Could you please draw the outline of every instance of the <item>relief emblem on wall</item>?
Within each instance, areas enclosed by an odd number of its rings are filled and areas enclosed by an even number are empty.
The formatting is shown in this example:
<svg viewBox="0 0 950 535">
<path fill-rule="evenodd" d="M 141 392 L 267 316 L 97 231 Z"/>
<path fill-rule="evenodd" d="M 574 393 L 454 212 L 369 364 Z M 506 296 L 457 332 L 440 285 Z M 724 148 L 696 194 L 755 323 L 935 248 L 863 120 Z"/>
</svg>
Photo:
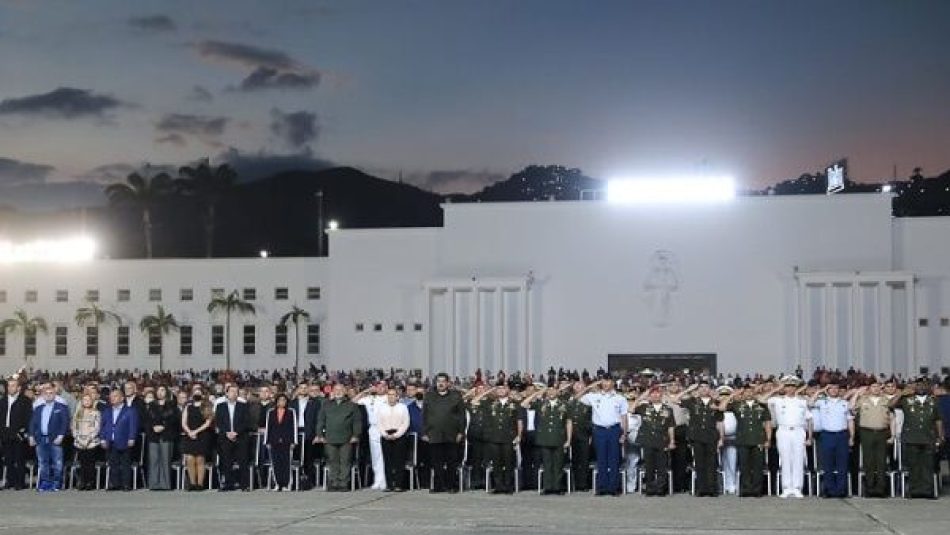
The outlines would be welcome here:
<svg viewBox="0 0 950 535">
<path fill-rule="evenodd" d="M 659 327 L 665 327 L 669 325 L 670 321 L 673 293 L 678 290 L 679 280 L 676 258 L 673 252 L 661 249 L 653 252 L 649 259 L 647 274 L 643 283 L 643 296 L 649 310 L 653 325 Z"/>
</svg>

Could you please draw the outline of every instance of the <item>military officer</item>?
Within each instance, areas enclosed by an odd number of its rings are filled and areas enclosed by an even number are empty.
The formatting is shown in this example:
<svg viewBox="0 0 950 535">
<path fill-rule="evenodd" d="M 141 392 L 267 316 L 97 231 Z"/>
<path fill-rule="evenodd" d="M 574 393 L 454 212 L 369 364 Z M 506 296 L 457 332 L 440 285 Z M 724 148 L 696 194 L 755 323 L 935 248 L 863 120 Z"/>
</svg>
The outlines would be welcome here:
<svg viewBox="0 0 950 535">
<path fill-rule="evenodd" d="M 593 427 L 593 440 L 597 458 L 597 473 L 596 490 L 598 495 L 619 495 L 621 491 L 621 482 L 619 472 L 622 446 L 626 439 L 626 426 L 627 400 L 615 390 L 614 380 L 608 376 L 588 386 L 587 391 L 580 399 L 581 402 L 591 406 Z M 599 386 L 599 391 L 589 391 Z"/>
<path fill-rule="evenodd" d="M 522 442 L 523 424 L 519 417 L 519 404 L 510 398 L 508 386 L 503 383 L 473 399 L 473 403 L 486 404 L 484 431 L 486 457 L 491 464 L 492 490 L 493 494 L 511 494 L 515 490 L 514 477 L 517 466 L 516 447 Z M 491 393 L 492 398 L 484 399 Z"/>
<path fill-rule="evenodd" d="M 655 386 L 647 392 L 648 402 L 642 403 L 635 409 L 635 413 L 641 417 L 641 421 L 637 439 L 642 449 L 641 455 L 644 466 L 644 477 L 643 481 L 644 493 L 649 496 L 659 496 L 667 493 L 667 474 L 669 463 L 669 454 L 676 446 L 674 435 L 674 423 L 672 409 L 662 401 L 662 393 L 659 387 Z"/>
<path fill-rule="evenodd" d="M 910 387 L 906 388 L 902 396 L 891 399 L 891 405 L 902 409 L 904 416 L 902 435 L 903 459 L 909 472 L 908 493 L 911 498 L 937 498 L 933 484 L 935 469 L 934 461 L 936 448 L 944 440 L 942 427 L 936 401 L 930 393 L 930 385 L 926 378 L 920 378 Z"/>
<path fill-rule="evenodd" d="M 562 400 L 566 402 L 572 424 L 571 450 L 570 448 L 572 476 L 575 489 L 579 492 L 585 492 L 591 490 L 590 454 L 592 439 L 592 410 L 590 406 L 581 402 L 579 398 L 583 394 L 585 386 L 583 382 L 578 381 L 572 384 L 573 396 L 569 394 L 563 396 Z"/>
<path fill-rule="evenodd" d="M 806 399 L 798 395 L 802 382 L 797 376 L 785 376 L 782 380 L 783 395 L 769 398 L 769 407 L 771 411 L 773 424 L 776 428 L 775 437 L 777 442 L 781 472 L 782 498 L 803 498 L 802 489 L 804 481 L 804 469 L 806 457 L 806 446 L 810 446 L 812 439 L 812 430 L 810 424 L 812 416 Z"/>
<path fill-rule="evenodd" d="M 484 477 L 486 460 L 485 455 L 484 429 L 485 425 L 485 405 L 470 401 L 475 397 L 485 392 L 488 388 L 482 383 L 469 391 L 468 424 L 467 432 L 468 446 L 468 461 L 472 468 L 472 479 L 471 483 L 473 488 L 479 488 L 485 485 Z"/>
<path fill-rule="evenodd" d="M 689 417 L 689 412 L 677 402 L 672 400 L 682 392 L 682 386 L 675 381 L 668 385 L 666 395 L 664 399 L 673 412 L 675 430 L 676 448 L 670 453 L 673 478 L 673 492 L 688 492 L 690 488 L 688 480 L 688 471 L 690 459 L 689 445 L 687 441 Z"/>
<path fill-rule="evenodd" d="M 569 449 L 571 444 L 572 426 L 571 415 L 565 403 L 559 399 L 560 391 L 554 386 L 536 392 L 522 402 L 522 408 L 534 410 L 536 430 L 535 441 L 535 447 L 540 449 L 543 470 L 542 477 L 542 490 L 544 494 L 564 494 L 564 488 L 562 484 L 565 452 Z"/>
<path fill-rule="evenodd" d="M 764 485 L 763 477 L 765 468 L 764 456 L 770 445 L 772 432 L 771 415 L 767 406 L 756 398 L 751 388 L 738 389 L 722 400 L 719 406 L 720 410 L 732 412 L 736 420 L 735 444 L 738 454 L 739 478 L 739 495 L 745 497 L 762 497 Z"/>
<path fill-rule="evenodd" d="M 692 447 L 694 464 L 695 492 L 697 496 L 718 496 L 718 449 L 723 445 L 723 439 L 721 423 L 723 416 L 712 396 L 708 381 L 700 381 L 673 398 L 689 413 L 687 437 Z"/>
<path fill-rule="evenodd" d="M 825 497 L 842 498 L 847 497 L 850 449 L 854 443 L 854 424 L 850 404 L 841 397 L 841 389 L 838 384 L 832 383 L 814 392 L 810 400 L 813 409 L 813 419 L 818 419 L 816 424 L 822 431 L 818 440 L 818 445 L 821 456 L 821 468 L 824 473 L 823 490 Z"/>
<path fill-rule="evenodd" d="M 885 497 L 887 493 L 887 483 L 886 479 L 888 443 L 892 441 L 890 437 L 891 415 L 887 400 L 883 394 L 881 384 L 875 381 L 868 386 L 858 390 L 857 394 L 852 400 L 852 409 L 855 414 L 858 423 L 859 439 L 862 455 L 867 497 Z"/>
<path fill-rule="evenodd" d="M 345 491 L 350 489 L 350 467 L 352 460 L 354 446 L 359 442 L 359 438 L 362 432 L 362 423 L 357 405 L 345 398 L 345 387 L 339 383 L 334 385 L 330 399 L 318 413 L 316 428 L 316 442 L 325 445 L 328 470 L 328 478 L 327 487 L 328 491 Z"/>
</svg>

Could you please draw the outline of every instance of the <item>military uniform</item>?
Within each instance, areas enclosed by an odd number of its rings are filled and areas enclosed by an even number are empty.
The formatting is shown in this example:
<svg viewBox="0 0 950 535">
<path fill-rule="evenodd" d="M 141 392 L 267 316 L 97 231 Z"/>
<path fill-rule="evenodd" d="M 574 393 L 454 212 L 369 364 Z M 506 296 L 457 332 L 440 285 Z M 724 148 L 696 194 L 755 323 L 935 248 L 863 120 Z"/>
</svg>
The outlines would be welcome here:
<svg viewBox="0 0 950 535">
<path fill-rule="evenodd" d="M 902 432 L 903 460 L 909 473 L 908 489 L 910 497 L 936 498 L 933 487 L 935 445 L 937 441 L 936 426 L 940 419 L 935 399 L 929 395 L 924 396 L 910 395 L 902 398 L 898 403 L 904 414 L 904 420 Z"/>
<path fill-rule="evenodd" d="M 487 401 L 484 432 L 486 451 L 486 457 L 492 465 L 492 481 L 493 491 L 500 493 L 510 493 L 514 491 L 514 473 L 517 468 L 517 462 L 514 441 L 519 437 L 518 426 L 520 406 L 511 399 Z"/>
<path fill-rule="evenodd" d="M 325 402 L 318 414 L 316 436 L 324 439 L 328 473 L 327 487 L 331 490 L 346 490 L 350 489 L 349 475 L 353 452 L 353 445 L 349 442 L 354 438 L 358 438 L 362 432 L 362 425 L 358 406 L 346 399 Z"/>
<path fill-rule="evenodd" d="M 592 411 L 590 406 L 586 405 L 575 399 L 569 399 L 566 403 L 568 413 L 573 425 L 571 448 L 571 456 L 572 476 L 576 490 L 580 492 L 589 491 L 591 487 L 590 454 L 592 431 Z"/>
<path fill-rule="evenodd" d="M 570 414 L 565 403 L 559 400 L 535 400 L 530 406 L 535 412 L 536 431 L 535 440 L 535 447 L 540 449 L 543 470 L 542 481 L 542 488 L 544 492 L 549 493 L 563 492 L 562 483 L 565 451 L 564 446 L 567 440 L 567 424 L 570 420 Z"/>
<path fill-rule="evenodd" d="M 740 496 L 757 497 L 763 495 L 764 453 L 763 447 L 768 437 L 764 426 L 772 420 L 767 406 L 755 400 L 744 401 L 734 401 L 729 404 L 727 410 L 735 415 L 737 425 L 735 441 L 738 452 L 738 460 L 740 476 L 740 484 L 739 488 Z"/>
<path fill-rule="evenodd" d="M 718 468 L 718 444 L 720 437 L 717 425 L 722 419 L 722 415 L 714 401 L 710 398 L 702 399 L 698 397 L 691 397 L 682 400 L 681 404 L 689 413 L 689 421 L 687 431 L 687 436 L 692 446 L 696 484 L 695 490 L 697 496 L 714 496 L 718 494 L 717 472 Z"/>
<path fill-rule="evenodd" d="M 423 405 L 423 432 L 429 443 L 430 461 L 435 476 L 430 487 L 433 492 L 458 492 L 457 473 L 460 447 L 457 437 L 465 432 L 465 405 L 459 392 L 451 389 L 443 393 L 431 391 L 426 394 Z"/>
<path fill-rule="evenodd" d="M 644 465 L 644 492 L 648 495 L 664 495 L 667 491 L 667 474 L 669 462 L 669 455 L 666 449 L 669 445 L 670 431 L 675 426 L 671 408 L 667 405 L 663 404 L 658 407 L 648 403 L 636 406 L 635 413 L 641 417 L 641 424 L 638 435 L 638 442 L 642 449 L 642 461 Z"/>
<path fill-rule="evenodd" d="M 472 468 L 472 487 L 476 488 L 485 486 L 484 475 L 484 470 L 487 459 L 485 457 L 485 442 L 484 438 L 485 430 L 485 408 L 488 404 L 483 404 L 472 403 L 468 409 L 468 429 L 466 434 L 469 446 L 468 459 L 468 463 Z"/>
<path fill-rule="evenodd" d="M 887 480 L 886 476 L 888 452 L 887 441 L 890 435 L 889 419 L 889 409 L 886 397 L 882 395 L 876 396 L 867 395 L 860 398 L 855 406 L 857 425 L 859 429 L 860 444 L 863 460 L 863 470 L 865 474 L 866 490 L 867 495 L 871 497 L 884 497 L 887 493 Z"/>
</svg>

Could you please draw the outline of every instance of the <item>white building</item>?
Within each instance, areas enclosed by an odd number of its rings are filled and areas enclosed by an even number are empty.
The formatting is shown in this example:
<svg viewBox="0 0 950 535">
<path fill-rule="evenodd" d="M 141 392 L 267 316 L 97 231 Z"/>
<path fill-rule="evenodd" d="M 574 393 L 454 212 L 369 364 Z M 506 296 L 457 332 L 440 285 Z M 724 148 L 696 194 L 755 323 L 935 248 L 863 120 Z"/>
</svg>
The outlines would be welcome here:
<svg viewBox="0 0 950 535">
<path fill-rule="evenodd" d="M 72 320 L 89 291 L 97 291 L 100 304 L 123 315 L 123 326 L 104 324 L 98 334 L 101 367 L 157 367 L 157 356 L 150 356 L 148 336 L 137 329 L 138 320 L 161 304 L 191 331 L 169 334 L 164 340 L 165 368 L 224 366 L 223 317 L 205 311 L 213 290 L 240 291 L 259 308 L 257 315 L 232 318 L 230 349 L 233 367 L 264 369 L 294 366 L 294 333 L 277 332 L 278 318 L 296 304 L 311 314 L 310 324 L 301 326 L 301 364 L 327 364 L 330 368 L 391 367 L 469 373 L 476 368 L 540 371 L 550 366 L 626 368 L 643 366 L 714 367 L 720 371 L 778 371 L 821 364 L 907 374 L 950 367 L 950 253 L 946 244 L 950 223 L 948 218 L 893 219 L 888 195 L 741 197 L 725 204 L 627 205 L 591 201 L 445 205 L 444 228 L 331 231 L 329 258 L 96 261 L 81 265 L 0 265 L 0 318 L 9 318 L 17 308 L 47 319 L 50 334 L 38 336 L 34 366 L 61 369 L 93 366 L 84 329 Z M 22 365 L 25 347 L 21 331 L 10 331 L 3 340 L 0 367 L 5 372 Z M 128 334 L 128 354 L 119 350 L 122 332 Z"/>
</svg>

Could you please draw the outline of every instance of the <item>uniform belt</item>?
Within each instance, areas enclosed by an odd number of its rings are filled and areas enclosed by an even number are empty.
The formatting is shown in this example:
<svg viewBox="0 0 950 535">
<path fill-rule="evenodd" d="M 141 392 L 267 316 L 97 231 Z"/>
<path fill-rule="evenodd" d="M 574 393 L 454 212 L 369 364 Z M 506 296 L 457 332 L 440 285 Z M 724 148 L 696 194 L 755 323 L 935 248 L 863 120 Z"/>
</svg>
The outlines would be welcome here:
<svg viewBox="0 0 950 535">
<path fill-rule="evenodd" d="M 796 426 L 782 425 L 777 426 L 781 429 L 792 430 L 804 429 L 804 426 Z"/>
<path fill-rule="evenodd" d="M 606 429 L 610 429 L 615 427 L 619 427 L 620 425 L 618 422 L 617 424 L 613 424 L 609 426 L 603 426 L 595 424 L 592 426 L 596 428 Z"/>
<path fill-rule="evenodd" d="M 844 430 L 835 431 L 831 431 L 827 430 L 821 431 L 824 433 L 831 433 L 835 434 L 840 433 L 846 433 L 847 431 L 847 429 L 842 429 Z"/>
<path fill-rule="evenodd" d="M 862 426 L 860 426 L 860 429 L 871 431 L 887 431 L 888 429 L 887 427 L 877 428 Z"/>
</svg>

